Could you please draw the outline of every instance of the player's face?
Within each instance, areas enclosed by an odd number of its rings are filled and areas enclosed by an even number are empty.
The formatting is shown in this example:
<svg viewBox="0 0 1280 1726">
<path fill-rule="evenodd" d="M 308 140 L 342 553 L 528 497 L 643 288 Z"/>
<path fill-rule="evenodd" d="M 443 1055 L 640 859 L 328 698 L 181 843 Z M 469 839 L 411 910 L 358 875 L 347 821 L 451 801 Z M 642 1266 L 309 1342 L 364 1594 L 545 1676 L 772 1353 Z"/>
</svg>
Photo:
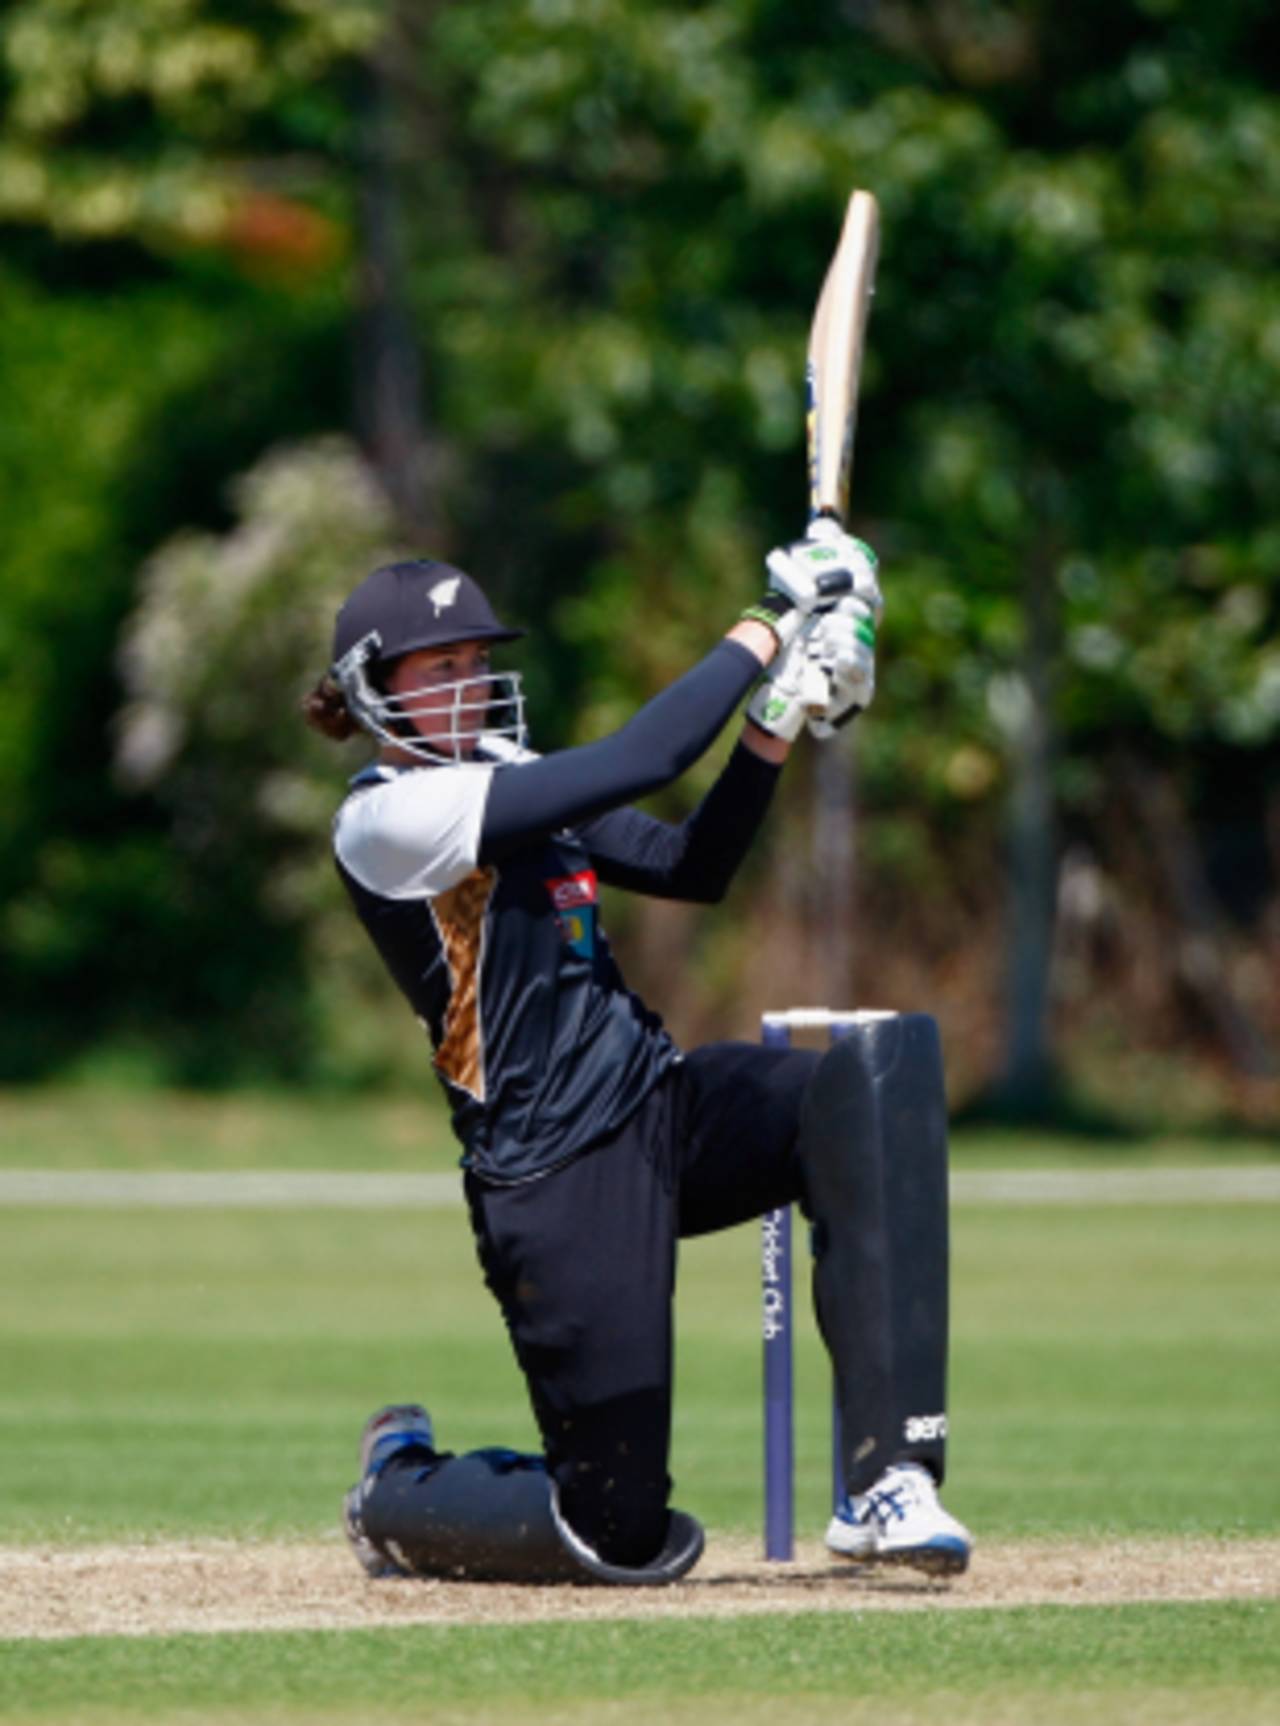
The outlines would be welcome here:
<svg viewBox="0 0 1280 1726">
<path fill-rule="evenodd" d="M 492 697 L 489 649 L 483 641 L 468 641 L 437 648 L 421 649 L 404 655 L 395 662 L 386 678 L 387 694 L 407 699 L 403 717 L 428 744 L 439 746 L 443 754 L 471 755 Z"/>
</svg>

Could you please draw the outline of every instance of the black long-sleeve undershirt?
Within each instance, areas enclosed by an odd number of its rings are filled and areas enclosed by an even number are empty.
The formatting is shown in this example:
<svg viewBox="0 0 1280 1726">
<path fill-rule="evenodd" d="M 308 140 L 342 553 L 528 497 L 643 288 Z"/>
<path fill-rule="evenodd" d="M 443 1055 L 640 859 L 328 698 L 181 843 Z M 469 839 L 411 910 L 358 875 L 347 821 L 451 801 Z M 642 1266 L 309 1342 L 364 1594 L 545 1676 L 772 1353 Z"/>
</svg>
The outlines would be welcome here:
<svg viewBox="0 0 1280 1726">
<path fill-rule="evenodd" d="M 578 829 L 601 882 L 656 897 L 712 904 L 722 898 L 766 814 L 780 770 L 740 743 L 714 784 L 684 822 L 673 825 L 629 807 L 608 813 Z"/>
<path fill-rule="evenodd" d="M 495 771 L 487 799 L 481 834 L 480 862 L 496 861 L 532 837 L 589 822 L 675 780 L 704 753 L 761 672 L 760 662 L 740 643 L 724 640 L 691 670 L 649 702 L 627 723 L 605 739 Z"/>
</svg>

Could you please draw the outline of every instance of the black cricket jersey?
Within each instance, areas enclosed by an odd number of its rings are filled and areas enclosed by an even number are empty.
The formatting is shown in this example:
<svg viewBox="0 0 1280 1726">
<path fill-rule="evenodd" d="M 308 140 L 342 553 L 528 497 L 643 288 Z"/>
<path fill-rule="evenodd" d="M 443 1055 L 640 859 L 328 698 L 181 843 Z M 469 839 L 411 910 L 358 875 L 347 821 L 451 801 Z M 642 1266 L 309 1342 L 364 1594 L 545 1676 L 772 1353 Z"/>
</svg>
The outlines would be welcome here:
<svg viewBox="0 0 1280 1726">
<path fill-rule="evenodd" d="M 721 896 L 765 812 L 778 770 L 740 745 L 711 790 L 684 823 L 669 824 L 622 805 L 676 776 L 705 750 L 759 672 L 758 661 L 736 643 L 725 642 L 611 738 L 541 758 L 482 744 L 474 760 L 396 767 L 375 764 L 356 777 L 334 823 L 334 846 L 339 873 L 388 969 L 430 1036 L 467 1167 L 486 1180 L 515 1183 L 543 1174 L 615 1133 L 681 1054 L 657 1017 L 625 985 L 599 918 L 601 882 L 665 897 L 710 900 Z"/>
</svg>

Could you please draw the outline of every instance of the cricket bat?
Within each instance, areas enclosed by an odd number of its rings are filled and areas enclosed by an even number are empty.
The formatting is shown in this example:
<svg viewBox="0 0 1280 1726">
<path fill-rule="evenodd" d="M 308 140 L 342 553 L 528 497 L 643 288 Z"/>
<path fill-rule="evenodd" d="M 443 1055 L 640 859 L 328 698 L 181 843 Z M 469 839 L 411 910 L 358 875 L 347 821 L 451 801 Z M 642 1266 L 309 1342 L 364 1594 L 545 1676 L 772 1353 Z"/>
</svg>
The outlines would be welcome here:
<svg viewBox="0 0 1280 1726">
<path fill-rule="evenodd" d="M 849 200 L 840 238 L 822 286 L 811 325 L 806 368 L 807 415 L 806 424 L 809 479 L 809 533 L 825 520 L 842 529 L 847 524 L 858 394 L 866 330 L 878 253 L 879 220 L 878 203 L 871 193 L 855 189 Z M 829 680 L 823 668 L 813 663 L 805 668 L 800 697 L 812 716 L 820 714 L 829 697 Z"/>
<path fill-rule="evenodd" d="M 876 197 L 858 189 L 850 196 L 840 239 L 825 278 L 812 321 L 806 366 L 810 524 L 827 517 L 844 526 L 847 522 L 858 394 L 866 328 L 878 255 L 879 215 Z"/>
</svg>

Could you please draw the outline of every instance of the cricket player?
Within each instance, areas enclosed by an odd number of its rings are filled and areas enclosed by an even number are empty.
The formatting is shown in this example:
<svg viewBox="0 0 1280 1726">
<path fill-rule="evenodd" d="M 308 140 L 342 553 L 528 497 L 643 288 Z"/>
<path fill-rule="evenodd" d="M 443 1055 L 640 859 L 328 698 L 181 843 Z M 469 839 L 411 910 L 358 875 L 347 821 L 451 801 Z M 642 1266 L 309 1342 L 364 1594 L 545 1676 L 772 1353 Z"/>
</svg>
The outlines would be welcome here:
<svg viewBox="0 0 1280 1726">
<path fill-rule="evenodd" d="M 491 650 L 516 638 L 468 574 L 430 559 L 380 567 L 357 587 L 337 614 L 332 669 L 306 700 L 308 723 L 338 739 L 362 727 L 378 742 L 376 759 L 353 779 L 332 830 L 337 867 L 359 918 L 429 1037 L 462 1152 L 466 1199 L 485 1281 L 501 1307 L 544 1445 L 538 1459 L 498 1450 L 453 1457 L 440 1450 L 420 1404 L 392 1405 L 370 1419 L 361 1444 L 361 1481 L 347 1499 L 348 1534 L 369 1572 L 558 1577 L 632 1583 L 672 1581 L 698 1559 L 703 1537 L 694 1518 L 671 1510 L 672 1303 L 678 1239 L 724 1228 L 798 1200 L 829 1244 L 818 1318 L 835 1366 L 844 1421 L 848 1494 L 827 1530 L 829 1548 L 854 1560 L 905 1562 L 935 1571 L 965 1568 L 971 1539 L 937 1501 L 945 1449 L 944 1410 L 915 1406 L 907 1423 L 882 1384 L 865 1382 L 866 1339 L 889 1321 L 857 1294 L 850 1255 L 886 1253 L 880 1220 L 868 1219 L 865 1240 L 823 1224 L 823 1173 L 870 1154 L 849 1135 L 803 1118 L 818 1065 L 836 1055 L 728 1042 L 683 1051 L 622 978 L 600 919 L 599 886 L 707 904 L 722 899 L 768 809 L 780 769 L 805 724 L 823 738 L 872 701 L 880 595 L 870 548 L 827 524 L 767 558 L 767 590 L 705 657 L 610 736 L 543 756 L 528 749 L 519 674 L 492 668 Z M 722 773 L 685 821 L 669 825 L 632 804 L 676 779 L 702 755 L 745 700 L 745 728 Z"/>
</svg>

